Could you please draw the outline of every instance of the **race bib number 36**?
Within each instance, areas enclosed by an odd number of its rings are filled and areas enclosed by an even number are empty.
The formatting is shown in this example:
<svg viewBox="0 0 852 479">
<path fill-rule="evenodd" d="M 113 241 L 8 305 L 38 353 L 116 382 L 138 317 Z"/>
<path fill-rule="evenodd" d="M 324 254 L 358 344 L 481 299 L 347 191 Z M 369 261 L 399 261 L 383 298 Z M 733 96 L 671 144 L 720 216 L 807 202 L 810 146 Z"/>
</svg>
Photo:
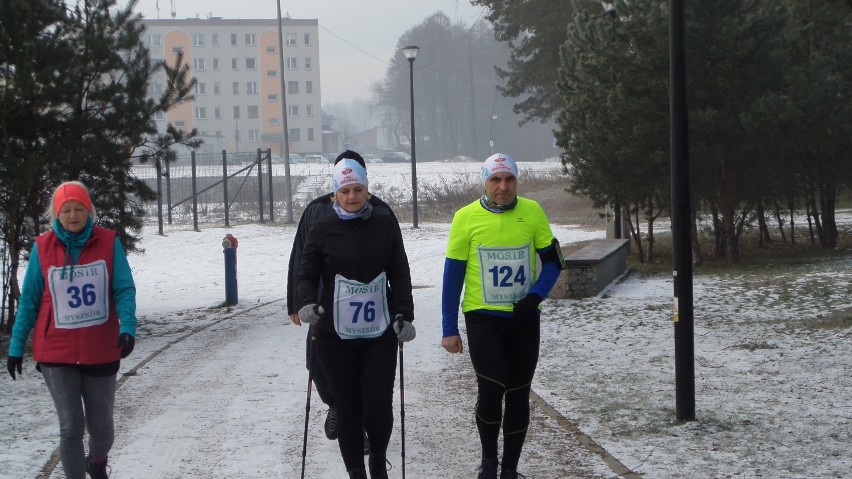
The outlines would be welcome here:
<svg viewBox="0 0 852 479">
<path fill-rule="evenodd" d="M 334 322 L 336 331 L 342 339 L 371 338 L 381 336 L 387 328 L 389 323 L 389 316 L 387 308 L 386 274 L 383 272 L 368 284 L 348 279 L 338 274 L 335 278 L 334 299 Z"/>
<path fill-rule="evenodd" d="M 103 324 L 107 321 L 109 314 L 108 287 L 109 280 L 105 261 L 101 260 L 89 264 L 63 267 L 48 267 L 48 282 L 53 302 L 55 326 L 61 329 L 75 329 Z"/>
<path fill-rule="evenodd" d="M 531 255 L 529 245 L 514 247 L 488 247 L 480 246 L 478 249 L 483 297 L 483 302 L 488 305 L 510 305 L 524 297 L 529 290 L 534 279 L 531 263 Z"/>
</svg>

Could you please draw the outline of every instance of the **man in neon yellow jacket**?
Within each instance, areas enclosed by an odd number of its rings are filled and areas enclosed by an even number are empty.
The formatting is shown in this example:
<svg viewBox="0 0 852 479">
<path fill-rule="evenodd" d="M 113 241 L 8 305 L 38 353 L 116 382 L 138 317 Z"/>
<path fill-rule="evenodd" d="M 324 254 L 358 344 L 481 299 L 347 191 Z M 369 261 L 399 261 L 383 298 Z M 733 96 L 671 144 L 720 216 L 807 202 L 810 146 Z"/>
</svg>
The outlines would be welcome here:
<svg viewBox="0 0 852 479">
<path fill-rule="evenodd" d="M 500 479 L 518 478 L 517 468 L 530 418 L 529 392 L 538 359 L 540 336 L 540 304 L 553 287 L 563 266 L 560 247 L 551 230 L 547 216 L 537 202 L 517 196 L 518 170 L 515 161 L 506 154 L 494 154 L 483 163 L 484 196 L 456 212 L 450 230 L 444 270 L 442 308 L 443 346 L 449 353 L 461 353 L 463 348 L 458 326 L 458 312 L 462 289 L 464 294 L 461 304 L 465 319 L 470 357 L 477 377 L 478 399 L 475 415 L 482 448 L 482 462 L 479 469 L 479 479 L 496 479 L 498 466 L 498 440 L 501 424 L 503 428 L 503 457 Z M 536 269 L 536 252 L 542 261 L 541 272 Z"/>
</svg>

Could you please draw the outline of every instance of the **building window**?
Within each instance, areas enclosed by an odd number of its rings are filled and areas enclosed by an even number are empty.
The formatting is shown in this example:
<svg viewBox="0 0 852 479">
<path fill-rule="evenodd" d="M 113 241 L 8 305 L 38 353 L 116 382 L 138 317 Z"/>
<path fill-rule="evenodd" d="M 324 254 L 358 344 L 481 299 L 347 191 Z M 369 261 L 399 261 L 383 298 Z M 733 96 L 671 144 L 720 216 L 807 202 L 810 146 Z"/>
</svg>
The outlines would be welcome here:
<svg viewBox="0 0 852 479">
<path fill-rule="evenodd" d="M 312 85 L 312 81 L 306 81 L 305 84 L 305 90 L 307 94 L 312 94 L 313 92 Z"/>
<path fill-rule="evenodd" d="M 267 70 L 267 76 L 270 77 L 277 77 L 277 70 Z"/>
<path fill-rule="evenodd" d="M 193 34 L 193 46 L 204 46 L 204 35 L 200 33 L 197 33 Z"/>
<path fill-rule="evenodd" d="M 256 82 L 247 82 L 246 85 L 246 93 L 250 95 L 257 95 L 258 93 L 258 83 Z"/>
<path fill-rule="evenodd" d="M 195 70 L 205 70 L 205 59 L 203 58 L 197 58 L 193 60 L 193 66 Z"/>
<path fill-rule="evenodd" d="M 305 33 L 304 36 L 304 44 L 306 45 L 310 45 L 311 43 L 311 34 L 309 33 Z"/>
<path fill-rule="evenodd" d="M 234 95 L 238 95 L 239 93 L 239 82 L 233 82 L 232 85 L 232 92 Z"/>
<path fill-rule="evenodd" d="M 266 52 L 269 54 L 273 54 L 277 52 L 277 47 L 273 46 L 267 46 L 266 48 Z"/>
<path fill-rule="evenodd" d="M 220 95 L 221 93 L 221 87 L 220 82 L 214 82 L 214 95 Z"/>
<path fill-rule="evenodd" d="M 260 137 L 258 129 L 251 129 L 249 130 L 248 131 L 248 140 L 254 142 L 255 142 L 259 141 L 259 137 Z"/>
<path fill-rule="evenodd" d="M 232 58 L 232 70 L 236 71 L 239 70 L 239 59 L 237 58 Z"/>
<path fill-rule="evenodd" d="M 251 46 L 256 45 L 256 38 L 255 34 L 251 33 L 247 33 L 246 35 L 245 33 L 245 44 Z"/>
<path fill-rule="evenodd" d="M 259 107 L 256 105 L 252 105 L 247 107 L 247 118 L 250 119 L 257 119 L 259 116 Z"/>
<path fill-rule="evenodd" d="M 289 105 L 288 107 L 289 113 L 289 117 L 298 117 L 299 115 L 299 109 L 298 105 Z"/>
<path fill-rule="evenodd" d="M 308 128 L 307 131 L 307 136 L 308 136 L 307 140 L 309 141 L 313 141 L 314 139 L 314 129 L 312 128 Z"/>
<path fill-rule="evenodd" d="M 272 102 L 278 102 L 278 95 L 276 94 L 269 94 L 267 97 L 267 101 Z"/>
<path fill-rule="evenodd" d="M 304 68 L 308 70 L 310 70 L 312 67 L 311 57 L 305 57 L 304 62 Z"/>
<path fill-rule="evenodd" d="M 287 68 L 290 69 L 297 69 L 298 67 L 298 59 L 295 57 L 288 57 L 287 60 Z"/>
<path fill-rule="evenodd" d="M 164 84 L 159 82 L 154 82 L 149 85 L 149 89 L 150 93 L 152 96 L 156 96 L 160 95 L 165 92 L 164 91 Z"/>
<path fill-rule="evenodd" d="M 306 116 L 311 117 L 313 117 L 313 105 L 306 105 Z"/>
<path fill-rule="evenodd" d="M 238 106 L 234 106 L 233 109 L 233 115 L 234 119 L 240 119 L 240 107 Z"/>
<path fill-rule="evenodd" d="M 195 86 L 195 94 L 198 95 L 206 95 L 206 83 L 201 82 L 197 82 Z"/>
<path fill-rule="evenodd" d="M 221 107 L 214 107 L 214 118 L 218 120 L 221 119 Z"/>
<path fill-rule="evenodd" d="M 298 81 L 288 81 L 287 84 L 288 86 L 287 93 L 294 94 L 298 94 L 299 90 Z"/>
<path fill-rule="evenodd" d="M 161 64 L 163 63 L 163 59 L 157 58 L 151 58 L 150 61 L 150 65 L 152 69 L 155 69 L 160 68 Z"/>
<path fill-rule="evenodd" d="M 211 34 L 211 45 L 215 47 L 218 47 L 219 45 L 219 38 L 218 33 L 215 33 Z"/>
<path fill-rule="evenodd" d="M 161 121 L 165 120 L 165 113 L 161 111 L 157 111 L 154 115 L 154 119 L 157 121 Z"/>
<path fill-rule="evenodd" d="M 279 123 L 279 118 L 275 117 L 276 118 L 269 118 L 269 124 L 272 125 L 278 125 Z"/>
<path fill-rule="evenodd" d="M 240 130 L 238 129 L 236 129 L 234 134 L 235 142 L 240 142 Z"/>
<path fill-rule="evenodd" d="M 206 107 L 199 107 L 195 108 L 195 118 L 198 119 L 206 119 Z"/>
<path fill-rule="evenodd" d="M 287 36 L 287 45 L 290 46 L 296 46 L 297 39 L 297 35 L 294 33 L 288 33 Z"/>
<path fill-rule="evenodd" d="M 230 42 L 231 46 L 237 46 L 238 44 L 238 36 L 236 33 L 232 33 L 231 35 L 230 33 Z"/>
<path fill-rule="evenodd" d="M 162 38 L 161 34 L 151 34 L 150 37 L 150 46 L 154 47 L 158 47 L 162 46 Z"/>
<path fill-rule="evenodd" d="M 289 140 L 292 141 L 300 141 L 300 129 L 298 128 L 292 128 L 290 129 L 289 130 Z"/>
<path fill-rule="evenodd" d="M 172 50 L 173 53 L 178 54 L 183 53 L 183 48 L 181 47 L 173 47 Z"/>
<path fill-rule="evenodd" d="M 213 58 L 213 70 L 217 70 L 216 71 L 220 70 L 220 62 L 219 58 Z"/>
<path fill-rule="evenodd" d="M 181 120 L 177 120 L 179 121 L 175 121 L 174 126 L 177 128 L 184 128 L 185 126 L 185 121 Z"/>
<path fill-rule="evenodd" d="M 245 61 L 247 70 L 256 70 L 257 68 L 257 62 L 256 58 L 246 58 Z"/>
</svg>

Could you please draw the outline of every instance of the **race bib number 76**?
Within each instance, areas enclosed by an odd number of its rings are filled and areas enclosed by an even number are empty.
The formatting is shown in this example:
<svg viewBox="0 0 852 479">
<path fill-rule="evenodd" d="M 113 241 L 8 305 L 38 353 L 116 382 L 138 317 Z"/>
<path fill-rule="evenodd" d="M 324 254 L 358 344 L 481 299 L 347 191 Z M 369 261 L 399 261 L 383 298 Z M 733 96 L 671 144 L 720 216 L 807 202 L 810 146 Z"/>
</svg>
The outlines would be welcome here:
<svg viewBox="0 0 852 479">
<path fill-rule="evenodd" d="M 342 339 L 374 338 L 382 335 L 389 325 L 389 316 L 387 307 L 386 274 L 383 272 L 369 283 L 363 283 L 348 279 L 338 274 L 335 278 L 334 293 L 334 310 L 333 314 L 335 329 Z"/>
</svg>

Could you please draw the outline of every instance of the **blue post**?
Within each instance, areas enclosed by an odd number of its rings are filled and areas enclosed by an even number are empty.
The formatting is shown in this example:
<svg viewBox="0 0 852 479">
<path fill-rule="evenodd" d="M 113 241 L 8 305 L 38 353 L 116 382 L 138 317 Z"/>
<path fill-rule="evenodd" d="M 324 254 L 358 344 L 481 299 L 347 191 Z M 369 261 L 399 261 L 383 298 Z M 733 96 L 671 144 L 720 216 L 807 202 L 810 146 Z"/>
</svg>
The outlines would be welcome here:
<svg viewBox="0 0 852 479">
<path fill-rule="evenodd" d="M 225 292 L 226 294 L 225 305 L 236 305 L 238 302 L 238 294 L 236 261 L 237 239 L 230 234 L 226 234 L 222 242 L 224 256 L 225 274 Z"/>
</svg>

